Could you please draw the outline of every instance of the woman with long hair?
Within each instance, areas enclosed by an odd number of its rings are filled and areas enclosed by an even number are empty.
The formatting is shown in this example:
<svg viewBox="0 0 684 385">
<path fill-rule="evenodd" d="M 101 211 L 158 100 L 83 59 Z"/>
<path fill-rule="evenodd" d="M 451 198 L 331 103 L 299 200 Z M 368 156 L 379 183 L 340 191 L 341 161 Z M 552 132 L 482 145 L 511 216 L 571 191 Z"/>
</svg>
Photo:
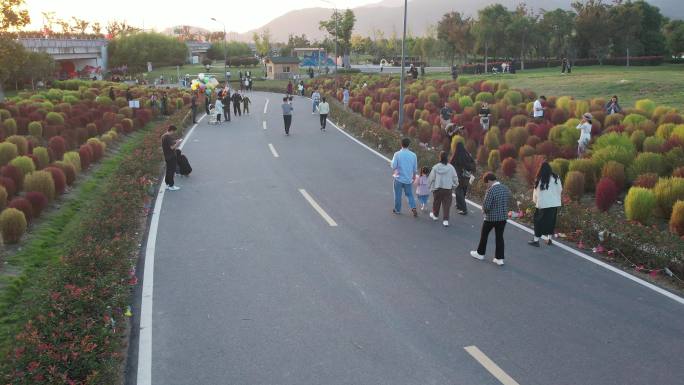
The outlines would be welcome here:
<svg viewBox="0 0 684 385">
<path fill-rule="evenodd" d="M 472 156 L 466 149 L 463 142 L 458 141 L 455 151 L 451 159 L 451 165 L 454 166 L 458 176 L 458 184 L 455 190 L 457 212 L 462 215 L 467 215 L 468 210 L 465 198 L 470 183 L 470 179 L 475 170 L 475 163 Z"/>
<path fill-rule="evenodd" d="M 540 247 L 540 238 L 546 237 L 545 241 L 549 246 L 552 242 L 551 238 L 554 233 L 558 210 L 561 205 L 562 184 L 559 176 L 554 173 L 549 163 L 545 160 L 541 165 L 537 173 L 533 193 L 533 201 L 536 207 L 534 215 L 534 238 L 528 244 L 535 247 Z"/>
</svg>

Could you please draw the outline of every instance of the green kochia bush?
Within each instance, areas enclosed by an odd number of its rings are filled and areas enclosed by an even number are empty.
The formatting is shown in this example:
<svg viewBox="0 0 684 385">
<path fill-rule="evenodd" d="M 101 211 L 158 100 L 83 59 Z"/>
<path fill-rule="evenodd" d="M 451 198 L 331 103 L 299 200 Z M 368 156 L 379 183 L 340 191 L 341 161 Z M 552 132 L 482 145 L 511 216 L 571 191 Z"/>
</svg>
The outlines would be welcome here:
<svg viewBox="0 0 684 385">
<path fill-rule="evenodd" d="M 561 180 L 565 180 L 568 170 L 570 161 L 566 159 L 562 158 L 557 158 L 550 162 L 553 172 L 560 176 Z"/>
<path fill-rule="evenodd" d="M 677 201 L 673 207 L 673 211 L 670 219 L 669 224 L 670 231 L 674 233 L 679 236 L 684 236 L 684 201 L 679 200 L 681 201 Z"/>
<path fill-rule="evenodd" d="M 489 169 L 490 170 L 495 172 L 498 168 L 501 162 L 500 158 L 500 154 L 498 150 L 491 150 L 488 157 L 488 162 L 487 162 Z"/>
<path fill-rule="evenodd" d="M 60 113 L 54 112 L 49 112 L 46 116 L 45 120 L 51 125 L 63 125 L 64 123 L 64 118 Z"/>
<path fill-rule="evenodd" d="M 654 173 L 661 176 L 665 174 L 667 167 L 665 162 L 665 158 L 662 154 L 658 154 L 649 152 L 645 152 L 639 154 L 629 168 L 628 174 L 631 180 L 637 176 L 646 173 Z"/>
<path fill-rule="evenodd" d="M 587 159 L 577 159 L 570 161 L 569 167 L 569 171 L 578 171 L 584 174 L 585 182 L 585 191 L 593 191 L 595 187 L 596 183 L 597 169 L 596 165 L 591 160 Z"/>
<path fill-rule="evenodd" d="M 569 171 L 567 174 L 563 184 L 565 192 L 571 199 L 575 201 L 579 201 L 582 197 L 584 193 L 585 187 L 585 176 L 582 172 L 576 171 Z"/>
<path fill-rule="evenodd" d="M 24 190 L 28 192 L 30 191 L 34 191 L 43 193 L 49 201 L 53 201 L 55 197 L 55 185 L 52 176 L 51 172 L 47 171 L 36 171 L 30 173 L 25 176 L 24 183 Z"/>
<path fill-rule="evenodd" d="M 72 165 L 74 169 L 77 174 L 81 172 L 82 168 L 81 167 L 81 161 L 79 153 L 75 151 L 70 151 L 66 153 L 65 152 L 63 159 L 65 162 Z"/>
<path fill-rule="evenodd" d="M 642 151 L 647 152 L 660 153 L 663 149 L 663 145 L 665 144 L 665 140 L 659 137 L 655 136 L 645 138 L 643 142 L 642 147 Z"/>
<path fill-rule="evenodd" d="M 35 147 L 32 153 L 36 158 L 38 162 L 38 168 L 41 169 L 45 168 L 50 162 L 49 152 L 48 152 L 47 148 L 43 147 Z"/>
<path fill-rule="evenodd" d="M 35 164 L 31 158 L 27 156 L 20 156 L 13 159 L 10 163 L 11 165 L 17 167 L 21 173 L 23 177 L 32 172 L 35 171 Z"/>
<path fill-rule="evenodd" d="M 613 161 L 608 161 L 603 167 L 601 173 L 601 177 L 611 179 L 615 184 L 619 191 L 624 188 L 626 177 L 625 172 L 625 168 L 623 164 Z"/>
<path fill-rule="evenodd" d="M 520 104 L 522 101 L 522 96 L 520 92 L 512 90 L 505 92 L 504 98 L 509 104 L 514 105 Z"/>
<path fill-rule="evenodd" d="M 684 200 L 684 178 L 661 178 L 655 186 L 653 190 L 657 204 L 664 218 L 670 218 L 674 204 L 678 200 Z"/>
<path fill-rule="evenodd" d="M 637 221 L 643 224 L 647 224 L 651 217 L 656 206 L 656 198 L 653 192 L 648 189 L 640 187 L 631 187 L 627 195 L 625 201 L 625 214 L 628 219 Z"/>
<path fill-rule="evenodd" d="M 639 114 L 633 114 L 635 113 L 627 115 L 624 119 L 623 118 L 622 124 L 626 125 L 637 126 L 642 122 L 646 121 L 648 119 L 644 116 Z"/>
<path fill-rule="evenodd" d="M 15 135 L 17 132 L 17 124 L 15 119 L 13 118 L 8 118 L 3 121 L 4 131 L 5 131 L 5 135 Z"/>
<path fill-rule="evenodd" d="M 0 233 L 2 233 L 3 243 L 10 244 L 18 243 L 22 236 L 25 232 L 27 227 L 27 220 L 22 212 L 14 208 L 7 208 L 0 213 Z"/>
<path fill-rule="evenodd" d="M 28 151 L 28 142 L 24 136 L 18 135 L 13 135 L 6 138 L 6 142 L 14 143 L 16 145 L 19 155 L 27 155 Z"/>
<path fill-rule="evenodd" d="M 6 142 L 2 142 L 0 145 L 0 166 L 2 166 L 10 162 L 10 161 L 18 156 L 18 151 L 17 147 L 14 143 Z"/>
</svg>

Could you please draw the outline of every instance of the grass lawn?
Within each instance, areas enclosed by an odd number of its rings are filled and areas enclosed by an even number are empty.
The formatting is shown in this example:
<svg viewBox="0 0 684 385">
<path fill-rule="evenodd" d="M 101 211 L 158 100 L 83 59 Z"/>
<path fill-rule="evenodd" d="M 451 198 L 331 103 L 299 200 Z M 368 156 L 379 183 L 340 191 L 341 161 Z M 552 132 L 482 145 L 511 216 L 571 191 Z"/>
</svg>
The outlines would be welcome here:
<svg viewBox="0 0 684 385">
<path fill-rule="evenodd" d="M 193 77 L 200 73 L 210 73 L 218 75 L 217 80 L 223 81 L 224 66 L 222 62 L 216 60 L 208 72 L 204 65 L 198 64 L 194 65 L 190 64 L 186 64 L 179 69 L 181 78 L 187 74 Z M 178 73 L 175 66 L 170 66 L 168 67 L 163 67 L 153 68 L 153 72 L 145 73 L 144 77 L 150 81 L 153 79 L 158 79 L 163 73 L 165 81 L 171 80 L 175 83 Z M 263 75 L 265 69 L 260 65 L 250 67 L 229 67 L 231 74 L 231 79 L 234 80 L 238 78 L 238 72 L 251 71 L 253 77 L 257 78 Z"/>
<path fill-rule="evenodd" d="M 539 94 L 561 96 L 566 95 L 581 99 L 601 97 L 606 99 L 613 95 L 618 95 L 623 106 L 633 106 L 636 100 L 647 98 L 653 100 L 659 105 L 664 105 L 684 110 L 684 65 L 665 64 L 660 66 L 636 67 L 599 66 L 581 67 L 574 67 L 571 75 L 560 75 L 560 68 L 540 69 L 520 71 L 514 75 L 484 75 L 474 76 L 464 75 L 467 79 L 476 78 L 482 78 L 502 80 L 509 84 L 512 88 L 529 89 Z M 450 78 L 448 74 L 429 74 L 430 78 Z"/>
</svg>

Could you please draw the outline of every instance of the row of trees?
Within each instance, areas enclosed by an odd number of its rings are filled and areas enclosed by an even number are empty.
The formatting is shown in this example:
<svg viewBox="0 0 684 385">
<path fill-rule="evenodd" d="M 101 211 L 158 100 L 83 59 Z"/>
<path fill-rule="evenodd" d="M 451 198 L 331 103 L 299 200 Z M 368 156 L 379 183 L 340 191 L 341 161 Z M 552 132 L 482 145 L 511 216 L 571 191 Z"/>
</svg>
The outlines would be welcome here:
<svg viewBox="0 0 684 385">
<path fill-rule="evenodd" d="M 146 71 L 148 61 L 157 66 L 184 65 L 188 56 L 188 49 L 185 43 L 177 39 L 160 33 L 152 32 L 141 32 L 128 35 L 124 35 L 110 41 L 108 45 L 109 65 L 113 67 L 127 66 L 129 71 L 133 73 L 137 73 Z"/>
</svg>

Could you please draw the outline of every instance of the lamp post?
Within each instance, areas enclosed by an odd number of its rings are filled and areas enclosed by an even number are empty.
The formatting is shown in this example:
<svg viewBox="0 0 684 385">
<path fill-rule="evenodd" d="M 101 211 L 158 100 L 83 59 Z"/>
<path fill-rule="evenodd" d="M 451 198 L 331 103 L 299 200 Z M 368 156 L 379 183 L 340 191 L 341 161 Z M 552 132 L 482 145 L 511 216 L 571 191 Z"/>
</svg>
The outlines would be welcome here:
<svg viewBox="0 0 684 385">
<path fill-rule="evenodd" d="M 407 0 L 404 0 L 404 8 L 403 31 L 402 39 L 401 58 L 400 90 L 399 111 L 398 127 L 398 131 L 402 130 L 404 119 L 404 100 L 405 92 L 404 87 L 405 65 L 405 44 L 407 21 Z"/>
<path fill-rule="evenodd" d="M 212 17 L 211 20 L 219 23 L 223 25 L 224 46 L 224 78 L 226 82 L 228 81 L 227 74 L 227 46 L 226 37 L 227 39 L 225 23 L 216 19 L 216 18 Z"/>
</svg>

